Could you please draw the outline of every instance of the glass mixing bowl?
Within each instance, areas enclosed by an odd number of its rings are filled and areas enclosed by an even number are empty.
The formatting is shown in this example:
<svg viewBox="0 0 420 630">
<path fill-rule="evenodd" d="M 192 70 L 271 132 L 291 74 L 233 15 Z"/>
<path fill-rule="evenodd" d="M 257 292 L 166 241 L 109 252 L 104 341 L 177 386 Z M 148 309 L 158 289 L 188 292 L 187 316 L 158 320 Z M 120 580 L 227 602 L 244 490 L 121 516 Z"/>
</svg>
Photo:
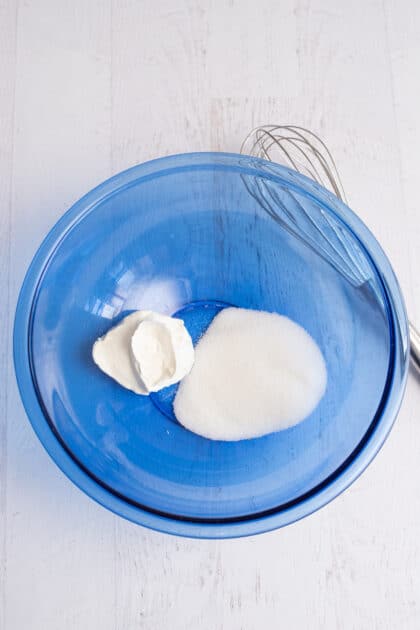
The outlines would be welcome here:
<svg viewBox="0 0 420 630">
<path fill-rule="evenodd" d="M 14 335 L 15 370 L 25 408 L 37 435 L 55 462 L 83 491 L 111 510 L 133 521 L 168 533 L 213 538 L 254 534 L 288 524 L 316 510 L 337 495 L 356 478 L 378 451 L 393 423 L 402 398 L 408 367 L 407 322 L 401 293 L 389 263 L 373 236 L 356 216 L 332 194 L 292 170 L 255 158 L 225 153 L 200 153 L 167 157 L 136 166 L 108 180 L 76 203 L 51 230 L 34 258 L 26 276 L 17 305 Z M 312 415 L 295 427 L 256 439 L 234 442 L 209 441 L 178 425 L 171 408 L 176 386 L 144 398 L 118 386 L 95 366 L 90 355 L 93 342 L 132 310 L 149 309 L 182 317 L 196 342 L 217 312 L 227 304 L 285 314 L 307 329 L 322 350 L 328 369 L 328 386 L 324 398 Z"/>
</svg>

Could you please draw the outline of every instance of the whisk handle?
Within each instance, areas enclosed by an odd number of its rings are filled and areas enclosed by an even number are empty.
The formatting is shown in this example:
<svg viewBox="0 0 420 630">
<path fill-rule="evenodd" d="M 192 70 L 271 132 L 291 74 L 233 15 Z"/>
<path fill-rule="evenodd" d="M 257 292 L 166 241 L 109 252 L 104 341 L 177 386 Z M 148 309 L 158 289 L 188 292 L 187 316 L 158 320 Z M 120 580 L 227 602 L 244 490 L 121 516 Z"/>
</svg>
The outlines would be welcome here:
<svg viewBox="0 0 420 630">
<path fill-rule="evenodd" d="M 420 333 L 410 322 L 409 326 L 410 334 L 410 347 L 411 359 L 416 368 L 420 371 Z"/>
</svg>

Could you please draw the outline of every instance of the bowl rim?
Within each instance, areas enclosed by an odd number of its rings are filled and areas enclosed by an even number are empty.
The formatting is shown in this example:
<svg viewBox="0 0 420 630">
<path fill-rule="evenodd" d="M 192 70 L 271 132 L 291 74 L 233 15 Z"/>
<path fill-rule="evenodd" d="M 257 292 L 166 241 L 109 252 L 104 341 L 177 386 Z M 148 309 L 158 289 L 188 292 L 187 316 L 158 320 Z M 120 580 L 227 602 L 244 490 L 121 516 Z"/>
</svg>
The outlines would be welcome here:
<svg viewBox="0 0 420 630">
<path fill-rule="evenodd" d="M 265 532 L 293 523 L 323 507 L 355 481 L 377 454 L 389 433 L 395 420 L 404 394 L 409 364 L 409 342 L 408 323 L 401 289 L 388 259 L 371 232 L 352 210 L 331 193 L 308 178 L 284 166 L 259 158 L 233 153 L 211 152 L 196 152 L 171 155 L 136 165 L 109 178 L 82 197 L 58 220 L 45 237 L 34 256 L 26 273 L 17 302 L 13 334 L 13 354 L 16 377 L 21 398 L 28 418 L 37 436 L 52 459 L 67 477 L 86 494 L 111 511 L 131 521 L 161 532 L 196 538 L 227 538 L 247 536 Z M 31 319 L 37 290 L 49 261 L 69 231 L 94 208 L 105 199 L 116 194 L 122 189 L 146 179 L 164 175 L 175 170 L 227 168 L 258 175 L 286 185 L 313 199 L 338 217 L 351 231 L 365 251 L 378 274 L 389 303 L 390 328 L 393 335 L 394 362 L 389 377 L 388 394 L 382 405 L 379 417 L 373 429 L 354 458 L 316 492 L 285 509 L 257 517 L 225 523 L 197 522 L 193 520 L 172 518 L 133 505 L 104 487 L 80 467 L 63 446 L 50 425 L 42 409 L 32 377 L 29 346 Z"/>
</svg>

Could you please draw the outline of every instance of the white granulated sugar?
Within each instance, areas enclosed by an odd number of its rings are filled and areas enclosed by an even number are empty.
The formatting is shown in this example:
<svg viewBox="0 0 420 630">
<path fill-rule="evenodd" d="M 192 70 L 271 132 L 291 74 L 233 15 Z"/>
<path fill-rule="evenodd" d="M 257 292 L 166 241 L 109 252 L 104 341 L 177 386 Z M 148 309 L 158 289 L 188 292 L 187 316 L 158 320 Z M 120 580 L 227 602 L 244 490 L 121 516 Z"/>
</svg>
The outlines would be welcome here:
<svg viewBox="0 0 420 630">
<path fill-rule="evenodd" d="M 226 308 L 217 315 L 197 345 L 195 351 L 195 362 L 191 371 L 180 384 L 174 403 L 174 412 L 179 422 L 188 429 L 210 439 L 232 441 L 257 437 L 287 428 L 301 421 L 313 411 L 326 391 L 327 371 L 323 357 L 316 343 L 303 328 L 288 318 L 274 313 L 237 308 Z"/>
</svg>

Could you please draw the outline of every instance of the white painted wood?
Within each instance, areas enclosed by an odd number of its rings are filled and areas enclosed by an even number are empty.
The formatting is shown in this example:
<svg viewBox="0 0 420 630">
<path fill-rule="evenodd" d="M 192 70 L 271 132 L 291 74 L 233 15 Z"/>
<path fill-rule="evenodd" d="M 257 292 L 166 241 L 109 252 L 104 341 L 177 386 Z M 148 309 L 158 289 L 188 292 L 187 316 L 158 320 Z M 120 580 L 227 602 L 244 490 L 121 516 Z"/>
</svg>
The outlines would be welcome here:
<svg viewBox="0 0 420 630">
<path fill-rule="evenodd" d="M 24 272 L 41 238 L 63 212 L 82 192 L 110 174 L 110 7 L 99 2 L 77 3 L 69 2 L 10 3 L 17 11 L 16 69 L 12 75 L 15 83 L 13 141 L 9 168 L 12 172 L 12 197 L 10 275 L 11 315 Z M 39 444 L 26 420 L 14 381 L 9 350 L 7 366 L 8 385 L 6 483 L 6 549 L 4 599 L 4 627 L 8 629 L 91 628 L 98 627 L 111 630 L 115 627 L 111 605 L 114 595 L 114 519 L 77 491 L 57 470 Z M 110 607 L 98 605 L 102 598 Z"/>
<path fill-rule="evenodd" d="M 0 186 L 0 285 L 3 296 L 3 312 L 0 323 L 0 374 L 3 385 L 0 389 L 0 628 L 5 628 L 6 567 L 7 549 L 6 483 L 7 479 L 7 421 L 8 387 L 3 384 L 8 379 L 10 371 L 10 298 L 9 271 L 10 257 L 13 161 L 13 134 L 14 120 L 16 52 L 16 11 L 12 4 L 0 4 L 0 22 L 3 26 L 4 31 L 0 40 L 0 102 L 0 175 L 2 182 Z"/>
<path fill-rule="evenodd" d="M 237 151 L 243 137 L 253 125 L 276 121 L 301 123 L 321 133 L 335 153 L 351 204 L 376 234 L 396 267 L 413 318 L 420 322 L 419 238 L 420 216 L 417 206 L 420 130 L 418 115 L 420 35 L 420 8 L 415 0 L 337 2 L 333 0 L 243 0 L 153 1 L 71 0 L 0 0 L 0 286 L 4 297 L 0 333 L 0 547 L 0 628 L 6 630 L 139 630 L 248 630 L 283 627 L 292 630 L 372 630 L 417 629 L 420 625 L 420 474 L 419 383 L 411 376 L 399 419 L 381 454 L 350 490 L 320 512 L 289 528 L 258 537 L 235 541 L 190 541 L 151 532 L 113 516 L 80 493 L 49 460 L 30 429 L 17 394 L 10 358 L 10 333 L 15 299 L 27 265 L 44 233 L 75 199 L 107 176 L 140 161 L 168 153 L 212 149 Z"/>
</svg>

